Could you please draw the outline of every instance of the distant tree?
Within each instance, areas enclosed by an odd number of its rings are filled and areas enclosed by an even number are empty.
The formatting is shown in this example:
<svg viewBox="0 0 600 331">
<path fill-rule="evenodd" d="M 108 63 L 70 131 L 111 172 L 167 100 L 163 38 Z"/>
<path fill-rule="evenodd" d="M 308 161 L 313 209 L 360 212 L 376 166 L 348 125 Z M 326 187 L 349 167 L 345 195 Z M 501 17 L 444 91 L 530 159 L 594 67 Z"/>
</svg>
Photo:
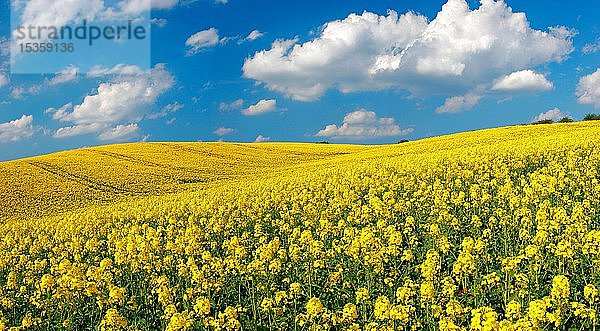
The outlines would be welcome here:
<svg viewBox="0 0 600 331">
<path fill-rule="evenodd" d="M 600 115 L 598 114 L 587 114 L 583 119 L 584 121 L 599 120 L 600 120 Z"/>
<path fill-rule="evenodd" d="M 329 144 L 329 142 L 327 141 L 318 141 L 320 142 L 316 142 L 316 144 Z"/>
<path fill-rule="evenodd" d="M 545 119 L 547 120 L 542 120 L 530 123 L 534 125 L 543 124 L 550 124 L 554 123 L 553 120 L 549 119 Z"/>
<path fill-rule="evenodd" d="M 397 142 L 399 144 L 410 142 L 408 141 L 410 140 L 404 139 Z"/>
<path fill-rule="evenodd" d="M 575 121 L 572 118 L 568 117 L 564 117 L 562 118 L 557 122 L 560 123 L 570 123 Z"/>
</svg>

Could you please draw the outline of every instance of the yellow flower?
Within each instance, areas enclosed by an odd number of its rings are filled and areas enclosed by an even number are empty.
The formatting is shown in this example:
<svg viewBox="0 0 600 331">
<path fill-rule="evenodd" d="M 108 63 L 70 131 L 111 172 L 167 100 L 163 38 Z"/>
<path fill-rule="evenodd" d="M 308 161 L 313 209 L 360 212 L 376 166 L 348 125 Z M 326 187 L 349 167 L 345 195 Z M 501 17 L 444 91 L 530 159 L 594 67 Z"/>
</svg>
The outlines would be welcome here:
<svg viewBox="0 0 600 331">
<path fill-rule="evenodd" d="M 368 301 L 370 297 L 369 291 L 366 288 L 362 287 L 356 291 L 356 304 Z"/>
<path fill-rule="evenodd" d="M 40 287 L 43 293 L 49 290 L 53 287 L 55 283 L 54 278 L 53 276 L 49 274 L 46 274 L 42 276 L 40 284 Z"/>
<path fill-rule="evenodd" d="M 200 317 L 205 316 L 209 314 L 210 312 L 210 302 L 207 298 L 203 297 L 199 297 L 196 301 L 194 305 L 194 310 Z"/>
<path fill-rule="evenodd" d="M 306 306 L 306 310 L 309 317 L 314 318 L 318 317 L 326 311 L 326 309 L 323 305 L 319 298 L 313 297 L 307 302 Z"/>
<path fill-rule="evenodd" d="M 358 318 L 358 315 L 357 308 L 354 304 L 350 303 L 348 303 L 344 306 L 342 314 L 344 320 L 349 321 L 353 321 Z"/>
<path fill-rule="evenodd" d="M 438 327 L 439 331 L 460 331 L 461 329 L 460 327 L 456 325 L 452 319 L 447 317 L 443 317 L 445 318 L 440 319 L 438 323 Z"/>
<path fill-rule="evenodd" d="M 410 306 L 400 305 L 392 305 L 391 310 L 390 308 L 389 318 L 392 320 L 399 320 L 406 324 L 410 321 L 410 315 L 414 310 L 414 308 Z"/>
<path fill-rule="evenodd" d="M 400 287 L 399 287 L 396 292 L 396 300 L 399 302 L 405 303 L 405 304 L 409 303 L 410 298 L 412 297 L 414 293 L 413 292 L 411 288 L 405 285 Z"/>
<path fill-rule="evenodd" d="M 109 302 L 111 303 L 115 303 L 122 304 L 125 300 L 125 288 L 122 288 L 114 286 L 110 288 L 109 295 Z"/>
<path fill-rule="evenodd" d="M 592 304 L 595 302 L 598 297 L 599 292 L 597 288 L 593 285 L 591 284 L 589 284 L 584 287 L 584 296 L 589 303 Z"/>
<path fill-rule="evenodd" d="M 435 292 L 433 282 L 428 281 L 421 283 L 420 289 L 420 293 L 422 300 L 428 301 L 429 300 L 433 300 L 434 298 Z"/>
<path fill-rule="evenodd" d="M 191 328 L 194 322 L 187 312 L 183 312 L 185 313 L 176 313 L 172 315 L 167 326 L 166 331 L 177 331 L 186 330 L 189 328 Z"/>
<path fill-rule="evenodd" d="M 428 280 L 432 280 L 440 269 L 441 266 L 440 257 L 437 251 L 431 248 L 427 253 L 425 261 L 420 266 L 422 277 Z"/>
<path fill-rule="evenodd" d="M 568 278 L 563 275 L 558 275 L 553 278 L 551 294 L 554 299 L 561 302 L 567 300 L 570 296 L 570 286 Z"/>
<path fill-rule="evenodd" d="M 375 305 L 375 309 L 374 313 L 376 318 L 380 320 L 388 319 L 389 318 L 390 310 L 390 300 L 385 296 L 379 296 L 376 300 Z"/>
<path fill-rule="evenodd" d="M 498 330 L 499 326 L 499 322 L 497 320 L 497 313 L 493 312 L 495 311 L 489 307 L 482 307 L 472 311 L 472 317 L 470 326 L 471 330 L 490 331 L 494 330 Z"/>
<path fill-rule="evenodd" d="M 495 273 L 491 273 L 484 276 L 481 283 L 482 286 L 490 285 L 494 285 L 495 284 L 500 280 L 499 276 L 494 272 Z"/>
<path fill-rule="evenodd" d="M 273 299 L 269 298 L 263 298 L 261 305 L 262 309 L 266 311 L 271 311 L 275 304 L 275 302 Z"/>
<path fill-rule="evenodd" d="M 282 304 L 288 297 L 286 292 L 284 291 L 279 291 L 275 293 L 275 300 L 277 304 Z"/>
<path fill-rule="evenodd" d="M 292 295 L 297 295 L 301 293 L 301 290 L 302 288 L 300 283 L 295 282 L 291 284 L 290 285 L 290 293 L 294 294 Z"/>
<path fill-rule="evenodd" d="M 527 310 L 527 314 L 532 323 L 536 326 L 541 324 L 548 320 L 546 316 L 547 312 L 548 304 L 545 300 L 536 300 L 529 303 L 529 306 Z"/>
<path fill-rule="evenodd" d="M 442 281 L 442 293 L 449 298 L 450 298 L 454 297 L 455 293 L 458 288 L 458 287 L 455 283 L 453 278 L 449 276 L 446 276 Z"/>
<path fill-rule="evenodd" d="M 514 301 L 509 302 L 506 309 L 506 318 L 513 320 L 520 318 L 521 314 L 521 305 L 519 302 L 512 300 Z"/>
<path fill-rule="evenodd" d="M 32 327 L 34 324 L 33 317 L 32 319 L 31 313 L 27 313 L 23 318 L 21 323 L 21 327 L 25 329 Z"/>
<path fill-rule="evenodd" d="M 120 315 L 116 309 L 112 308 L 106 312 L 104 317 L 100 324 L 102 330 L 107 330 L 124 329 L 128 326 L 126 319 Z"/>
<path fill-rule="evenodd" d="M 462 314 L 463 314 L 464 310 L 460 303 L 456 299 L 455 301 L 454 299 L 449 301 L 446 305 L 446 314 L 451 317 L 456 317 Z"/>
</svg>

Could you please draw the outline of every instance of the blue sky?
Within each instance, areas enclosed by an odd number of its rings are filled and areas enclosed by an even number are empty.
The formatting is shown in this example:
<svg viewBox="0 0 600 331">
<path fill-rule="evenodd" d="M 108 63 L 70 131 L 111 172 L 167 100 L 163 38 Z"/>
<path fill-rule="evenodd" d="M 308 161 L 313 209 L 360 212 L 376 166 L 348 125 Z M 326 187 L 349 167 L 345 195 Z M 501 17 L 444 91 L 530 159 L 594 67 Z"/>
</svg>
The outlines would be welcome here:
<svg viewBox="0 0 600 331">
<path fill-rule="evenodd" d="M 74 22 L 85 16 L 98 23 L 109 7 L 130 19 L 149 15 L 153 20 L 149 66 L 111 55 L 110 44 L 96 50 L 108 59 L 93 72 L 75 63 L 51 74 L 12 74 L 9 52 L 11 43 L 10 6 L 6 3 L 0 7 L 1 54 L 0 77 L 0 161 L 88 146 L 122 142 L 151 141 L 327 141 L 345 143 L 391 143 L 468 130 L 525 123 L 538 119 L 569 117 L 579 120 L 587 113 L 600 112 L 600 0 L 580 1 L 539 1 L 535 0 L 477 1 L 328 1 L 154 0 L 151 12 L 136 7 L 137 0 L 110 3 L 99 0 L 80 0 L 99 4 L 90 15 L 90 7 L 56 9 L 58 22 Z M 30 0 L 33 14 L 46 14 L 54 1 Z"/>
</svg>

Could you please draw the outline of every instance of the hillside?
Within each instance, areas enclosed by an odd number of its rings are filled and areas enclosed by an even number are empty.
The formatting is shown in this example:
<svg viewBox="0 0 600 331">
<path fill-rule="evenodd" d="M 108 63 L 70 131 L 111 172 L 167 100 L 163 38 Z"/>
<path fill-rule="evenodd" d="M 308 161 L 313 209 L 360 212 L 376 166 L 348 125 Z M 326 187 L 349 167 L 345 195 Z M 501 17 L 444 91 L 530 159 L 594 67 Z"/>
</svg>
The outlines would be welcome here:
<svg viewBox="0 0 600 331">
<path fill-rule="evenodd" d="M 600 124 L 592 122 L 499 128 L 431 138 L 402 144 L 375 146 L 300 144 L 140 144 L 99 147 L 1 164 L 5 172 L 20 166 L 38 168 L 36 161 L 57 165 L 65 172 L 42 170 L 30 177 L 37 187 L 24 193 L 56 190 L 48 186 L 65 184 L 54 201 L 39 194 L 20 198 L 7 187 L 26 183 L 23 175 L 5 177 L 4 193 L 16 204 L 25 199 L 42 200 L 48 217 L 13 217 L 0 224 L 0 326 L 22 326 L 46 330 L 62 329 L 139 330 L 360 330 L 591 330 L 598 326 L 600 275 Z M 61 196 L 73 189 L 74 199 Z M 20 210 L 28 214 L 27 204 L 20 204 Z"/>
<path fill-rule="evenodd" d="M 198 190 L 218 182 L 270 172 L 274 172 L 309 161 L 327 159 L 337 155 L 356 152 L 367 148 L 363 146 L 303 144 L 236 144 L 214 143 L 136 143 L 88 148 L 19 160 L 0 163 L 0 220 L 13 217 L 47 216 L 96 204 L 113 202 L 134 197 L 159 195 L 193 189 Z"/>
<path fill-rule="evenodd" d="M 567 125 L 539 126 L 524 126 L 476 131 L 426 139 L 405 144 L 385 146 L 288 143 L 264 143 L 258 144 L 236 143 L 140 143 L 113 145 L 82 149 L 0 163 L 0 219 L 48 216 L 93 205 L 112 203 L 136 197 L 153 196 L 190 190 L 199 190 L 224 181 L 243 178 L 254 178 L 301 167 L 307 163 L 311 166 L 315 162 L 342 159 L 344 155 L 350 155 L 353 161 L 384 157 L 396 157 L 402 155 L 435 153 L 439 151 L 460 151 L 464 148 L 474 149 L 478 146 L 488 146 L 508 139 L 543 145 L 547 139 L 559 138 L 579 135 L 581 130 L 594 135 L 597 126 L 592 121 Z"/>
</svg>

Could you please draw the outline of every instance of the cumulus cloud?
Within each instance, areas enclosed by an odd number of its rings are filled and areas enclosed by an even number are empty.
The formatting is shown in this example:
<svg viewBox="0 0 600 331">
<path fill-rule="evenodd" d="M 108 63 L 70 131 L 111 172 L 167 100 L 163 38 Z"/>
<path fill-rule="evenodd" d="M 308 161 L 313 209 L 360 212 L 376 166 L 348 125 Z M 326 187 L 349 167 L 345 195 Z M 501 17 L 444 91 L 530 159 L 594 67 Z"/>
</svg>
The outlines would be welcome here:
<svg viewBox="0 0 600 331">
<path fill-rule="evenodd" d="M 94 0 L 78 0 L 60 1 L 38 0 L 16 0 L 9 1 L 12 8 L 12 12 L 19 15 L 18 22 L 20 26 L 55 27 L 67 26 L 74 23 L 79 23 L 85 20 L 89 23 L 98 22 L 110 22 L 116 20 L 133 20 L 137 22 L 148 19 L 150 23 L 162 27 L 168 22 L 164 19 L 149 19 L 150 11 L 154 9 L 160 9 L 167 10 L 181 4 L 186 4 L 196 0 L 122 0 L 116 1 Z M 19 43 L 15 42 L 8 47 L 17 48 Z M 21 43 L 35 40 L 20 40 Z M 16 30 L 11 34 L 17 34 Z"/>
<path fill-rule="evenodd" d="M 548 81 L 544 75 L 535 72 L 531 70 L 522 70 L 504 76 L 497 80 L 492 87 L 492 90 L 499 91 L 512 91 L 535 92 L 550 90 L 553 88 L 553 84 L 549 81 Z"/>
<path fill-rule="evenodd" d="M 394 118 L 378 118 L 375 112 L 361 109 L 356 111 L 346 114 L 341 125 L 332 124 L 328 125 L 317 133 L 315 136 L 337 138 L 365 138 L 388 137 L 401 136 L 409 134 L 414 131 L 412 128 L 402 129 L 396 124 Z"/>
<path fill-rule="evenodd" d="M 12 1 L 11 4 L 16 13 L 20 10 L 21 16 L 21 26 L 64 26 L 75 21 L 80 21 L 84 19 L 92 21 L 100 17 L 106 9 L 103 0 L 83 0 L 61 1 L 33 0 L 27 1 Z"/>
<path fill-rule="evenodd" d="M 134 123 L 126 125 L 118 125 L 111 129 L 101 133 L 98 138 L 99 140 L 104 141 L 126 141 L 138 136 L 139 134 L 139 128 L 137 123 Z"/>
<path fill-rule="evenodd" d="M 36 129 L 33 125 L 33 115 L 24 115 L 20 118 L 9 122 L 4 123 L 0 123 L 0 143 L 14 142 L 31 137 L 35 133 Z"/>
<path fill-rule="evenodd" d="M 179 0 L 122 0 L 117 3 L 116 8 L 112 7 L 106 9 L 104 15 L 110 17 L 121 17 L 127 15 L 135 15 L 146 12 L 150 9 L 169 9 L 175 7 L 179 2 Z"/>
<path fill-rule="evenodd" d="M 148 14 L 151 9 L 169 9 L 174 7 L 181 2 L 178 0 L 123 0 L 116 2 L 116 6 L 106 6 L 104 0 L 81 0 L 59 1 L 37 0 L 29 0 L 27 1 L 12 1 L 11 4 L 15 13 L 20 13 L 20 25 L 25 26 L 53 26 L 57 27 L 69 25 L 74 22 L 80 22 L 85 19 L 89 22 L 113 20 L 118 19 L 130 19 L 139 18 L 141 14 Z"/>
<path fill-rule="evenodd" d="M 567 115 L 563 114 L 559 108 L 554 108 L 547 111 L 548 112 L 543 112 L 533 118 L 531 122 L 533 123 L 542 121 L 549 120 L 557 121 L 565 117 L 569 117 Z"/>
<path fill-rule="evenodd" d="M 263 99 L 254 105 L 252 105 L 247 108 L 242 110 L 242 114 L 246 116 L 253 116 L 260 115 L 277 111 L 277 101 L 274 99 Z"/>
<path fill-rule="evenodd" d="M 90 69 L 85 75 L 89 78 L 99 78 L 109 76 L 119 76 L 138 75 L 143 74 L 143 70 L 139 66 L 133 65 L 118 64 L 113 67 L 109 68 L 101 66 L 95 66 Z"/>
<path fill-rule="evenodd" d="M 269 142 L 271 139 L 270 137 L 266 137 L 260 134 L 256 137 L 256 138 L 254 142 L 257 143 L 265 142 Z"/>
<path fill-rule="evenodd" d="M 456 113 L 471 110 L 474 106 L 478 104 L 482 97 L 481 95 L 473 94 L 467 94 L 465 95 L 452 97 L 445 100 L 444 104 L 436 109 L 436 113 Z"/>
<path fill-rule="evenodd" d="M 241 109 L 243 107 L 244 101 L 243 99 L 238 99 L 229 103 L 223 102 L 222 101 L 219 105 L 219 110 L 224 111 L 228 111 Z"/>
<path fill-rule="evenodd" d="M 590 104 L 597 108 L 600 108 L 600 67 L 595 72 L 589 75 L 581 77 L 577 86 L 576 91 L 577 98 L 578 103 L 583 104 Z"/>
<path fill-rule="evenodd" d="M 69 137 L 89 133 L 98 133 L 100 138 L 116 136 L 116 132 L 134 132 L 132 124 L 137 124 L 154 105 L 158 97 L 171 88 L 174 84 L 174 78 L 166 69 L 164 65 L 158 64 L 152 69 L 136 75 L 118 76 L 107 82 L 103 82 L 99 85 L 95 94 L 87 95 L 81 104 L 74 105 L 70 103 L 57 109 L 53 108 L 46 109 L 46 113 L 51 114 L 53 119 L 73 124 L 57 130 L 54 135 L 57 138 Z"/>
<path fill-rule="evenodd" d="M 268 89 L 282 93 L 296 100 L 309 101 L 317 99 L 329 89 L 337 89 L 342 92 L 365 91 L 391 88 L 404 89 L 419 97 L 439 93 L 457 94 L 467 92 L 482 84 L 490 84 L 495 78 L 549 62 L 564 60 L 573 49 L 571 38 L 575 32 L 563 27 L 553 27 L 545 31 L 532 29 L 524 13 L 516 13 L 502 1 L 482 0 L 478 9 L 471 10 L 465 0 L 449 0 L 430 23 L 426 17 L 410 12 L 400 15 L 391 10 L 385 17 L 369 12 L 350 15 L 344 19 L 326 23 L 317 37 L 301 44 L 298 39 L 278 40 L 272 44 L 271 49 L 257 52 L 246 60 L 243 67 L 244 76 L 263 83 Z"/>
<path fill-rule="evenodd" d="M 232 133 L 236 130 L 232 128 L 223 127 L 219 127 L 212 133 L 218 136 L 224 136 Z"/>
<path fill-rule="evenodd" d="M 63 84 L 71 82 L 76 80 L 80 69 L 74 66 L 69 66 L 56 74 L 53 78 L 47 81 L 47 84 L 51 86 Z"/>
<path fill-rule="evenodd" d="M 220 41 L 219 35 L 217 29 L 213 27 L 209 29 L 198 32 L 194 34 L 188 38 L 185 44 L 188 48 L 187 55 L 190 56 L 195 54 L 206 48 L 211 47 L 217 45 Z"/>
</svg>

